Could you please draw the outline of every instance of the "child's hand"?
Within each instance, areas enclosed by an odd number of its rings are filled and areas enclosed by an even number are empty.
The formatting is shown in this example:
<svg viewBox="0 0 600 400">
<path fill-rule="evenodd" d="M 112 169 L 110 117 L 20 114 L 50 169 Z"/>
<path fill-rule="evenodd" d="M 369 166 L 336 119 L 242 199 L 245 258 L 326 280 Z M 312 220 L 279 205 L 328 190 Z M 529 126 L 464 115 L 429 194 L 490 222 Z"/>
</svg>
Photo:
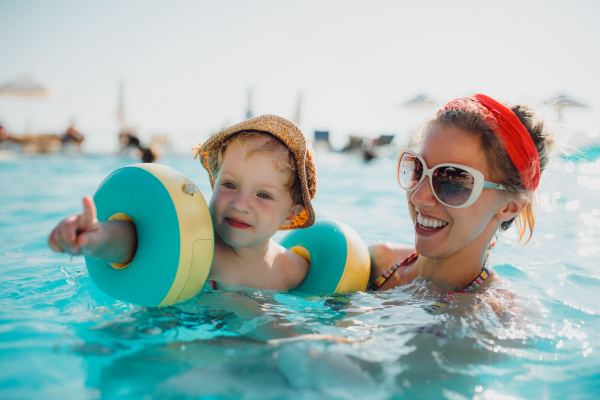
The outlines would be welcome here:
<svg viewBox="0 0 600 400">
<path fill-rule="evenodd" d="M 103 229 L 97 218 L 96 207 L 91 197 L 85 196 L 83 200 L 84 209 L 83 214 L 74 214 L 66 218 L 53 230 L 48 239 L 48 243 L 51 249 L 57 252 L 65 252 L 74 255 L 86 255 L 94 251 L 101 244 L 102 240 Z"/>
</svg>

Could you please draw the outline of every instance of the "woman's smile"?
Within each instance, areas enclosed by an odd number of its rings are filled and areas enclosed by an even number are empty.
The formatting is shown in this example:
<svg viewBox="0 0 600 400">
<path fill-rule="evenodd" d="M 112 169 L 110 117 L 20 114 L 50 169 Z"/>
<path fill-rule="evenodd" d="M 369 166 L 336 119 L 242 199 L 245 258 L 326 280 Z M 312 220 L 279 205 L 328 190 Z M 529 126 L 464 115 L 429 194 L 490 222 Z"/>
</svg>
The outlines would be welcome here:
<svg viewBox="0 0 600 400">
<path fill-rule="evenodd" d="M 425 216 L 417 211 L 417 215 L 415 221 L 415 229 L 418 234 L 425 236 L 431 236 L 439 232 L 445 228 L 448 224 L 447 222 L 430 216 Z"/>
</svg>

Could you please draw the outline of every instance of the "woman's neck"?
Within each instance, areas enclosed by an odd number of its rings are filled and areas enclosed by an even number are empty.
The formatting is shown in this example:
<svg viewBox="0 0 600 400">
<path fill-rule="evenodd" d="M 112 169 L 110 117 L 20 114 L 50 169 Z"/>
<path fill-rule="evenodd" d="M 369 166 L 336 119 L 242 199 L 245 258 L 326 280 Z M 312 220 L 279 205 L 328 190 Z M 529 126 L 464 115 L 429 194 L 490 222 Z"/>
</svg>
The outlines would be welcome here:
<svg viewBox="0 0 600 400">
<path fill-rule="evenodd" d="M 480 275 L 486 260 L 486 253 L 488 241 L 484 240 L 485 244 L 472 243 L 470 245 L 447 257 L 441 258 L 428 257 L 422 254 L 420 254 L 409 273 L 412 279 L 421 276 L 427 277 L 431 279 L 439 279 L 456 284 L 461 287 L 465 287 Z"/>
<path fill-rule="evenodd" d="M 456 259 L 446 259 L 442 260 L 424 257 L 423 255 L 420 255 L 414 266 L 414 278 L 421 276 L 427 277 L 431 279 L 439 279 L 456 284 L 461 287 L 464 287 L 471 283 L 481 272 L 484 264 L 484 260 L 478 258 L 478 262 Z"/>
</svg>

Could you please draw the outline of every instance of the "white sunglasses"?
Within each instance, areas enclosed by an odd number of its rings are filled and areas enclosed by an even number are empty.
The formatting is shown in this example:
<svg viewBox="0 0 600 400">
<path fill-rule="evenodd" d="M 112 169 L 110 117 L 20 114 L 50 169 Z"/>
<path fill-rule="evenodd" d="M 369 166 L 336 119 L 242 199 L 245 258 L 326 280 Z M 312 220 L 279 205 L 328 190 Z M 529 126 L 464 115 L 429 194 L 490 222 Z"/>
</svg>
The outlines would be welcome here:
<svg viewBox="0 0 600 400">
<path fill-rule="evenodd" d="M 428 177 L 432 192 L 439 202 L 451 208 L 465 208 L 473 204 L 481 194 L 483 188 L 507 190 L 500 184 L 485 181 L 483 174 L 475 168 L 453 163 L 445 163 L 439 164 L 429 169 L 421 156 L 409 149 L 403 149 L 399 155 L 397 169 L 397 176 L 398 182 L 402 188 L 410 192 L 415 191 L 425 177 Z"/>
</svg>

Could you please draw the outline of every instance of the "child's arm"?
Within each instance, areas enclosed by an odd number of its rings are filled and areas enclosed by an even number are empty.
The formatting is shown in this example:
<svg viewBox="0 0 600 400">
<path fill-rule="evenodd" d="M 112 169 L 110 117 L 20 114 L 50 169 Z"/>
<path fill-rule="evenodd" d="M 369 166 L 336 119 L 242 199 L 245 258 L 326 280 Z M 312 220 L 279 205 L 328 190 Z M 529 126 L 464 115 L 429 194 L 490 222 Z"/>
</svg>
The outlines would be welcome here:
<svg viewBox="0 0 600 400">
<path fill-rule="evenodd" d="M 83 198 L 84 214 L 74 214 L 61 221 L 48 238 L 48 243 L 51 249 L 57 252 L 64 252 L 74 255 L 84 255 L 102 260 L 111 263 L 128 263 L 133 259 L 137 245 L 137 237 L 134 224 L 126 221 L 114 220 L 102 222 L 97 221 L 96 207 L 91 197 L 87 196 Z"/>
</svg>

